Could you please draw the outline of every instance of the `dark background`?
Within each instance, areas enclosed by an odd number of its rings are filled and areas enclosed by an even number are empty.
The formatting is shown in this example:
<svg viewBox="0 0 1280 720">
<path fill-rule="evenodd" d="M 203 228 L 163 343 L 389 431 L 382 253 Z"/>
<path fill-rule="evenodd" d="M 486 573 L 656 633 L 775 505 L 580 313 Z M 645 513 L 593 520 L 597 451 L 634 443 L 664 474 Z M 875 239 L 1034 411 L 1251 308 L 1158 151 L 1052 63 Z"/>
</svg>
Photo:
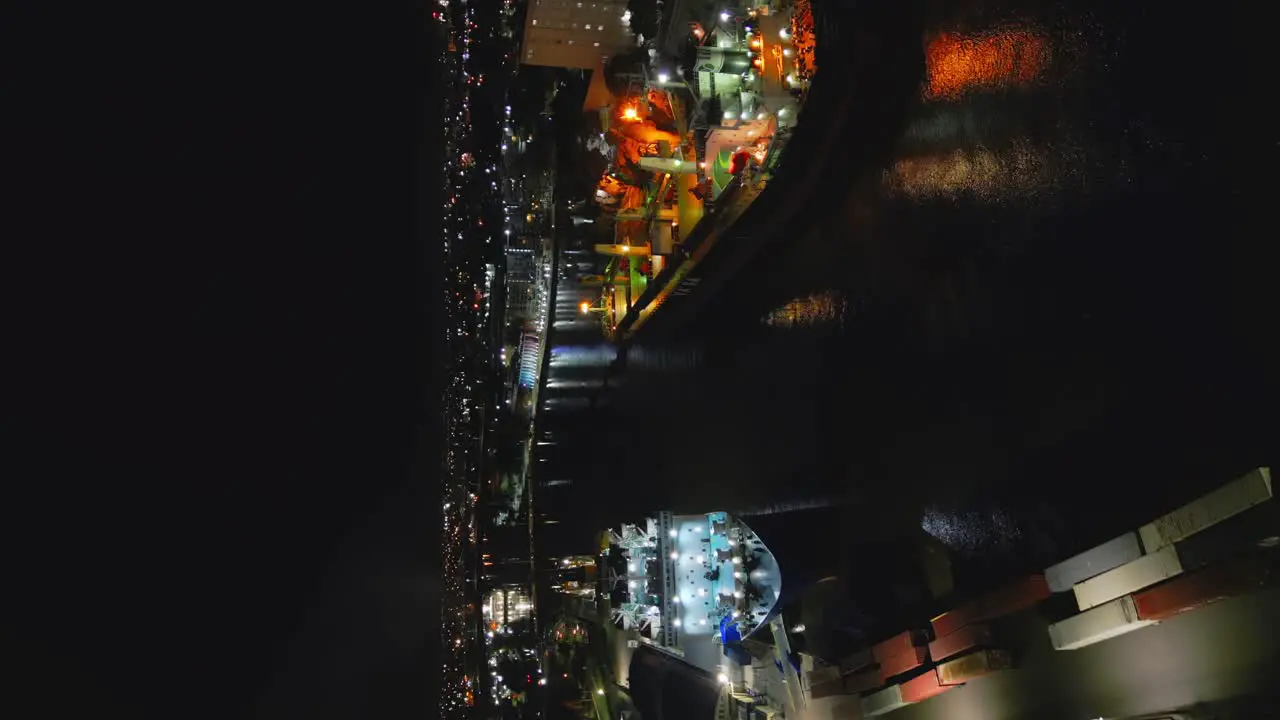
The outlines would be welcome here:
<svg viewBox="0 0 1280 720">
<path fill-rule="evenodd" d="M 72 712 L 177 717 L 420 717 L 437 711 L 440 392 L 439 113 L 436 53 L 427 3 L 244 4 L 51 7 L 14 17 L 10 69 L 8 238 L 10 397 L 15 429 L 5 488 L 7 579 L 3 645 L 12 669 L 4 699 L 29 717 L 70 717 Z"/>
</svg>

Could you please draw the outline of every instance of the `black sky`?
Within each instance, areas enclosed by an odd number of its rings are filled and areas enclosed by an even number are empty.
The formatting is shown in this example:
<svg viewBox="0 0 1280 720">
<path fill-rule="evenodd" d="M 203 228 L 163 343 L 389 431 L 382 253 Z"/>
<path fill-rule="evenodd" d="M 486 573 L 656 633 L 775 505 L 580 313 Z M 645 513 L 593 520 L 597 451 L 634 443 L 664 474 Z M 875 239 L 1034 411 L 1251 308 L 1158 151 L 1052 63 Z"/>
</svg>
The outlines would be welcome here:
<svg viewBox="0 0 1280 720">
<path fill-rule="evenodd" d="M 7 472 L 13 611 L 6 616 L 4 644 L 21 666 L 10 701 L 30 695 L 43 716 L 69 717 L 72 710 L 177 717 L 422 717 L 436 711 L 438 600 L 439 327 L 438 196 L 440 109 L 427 4 L 222 4 L 211 6 L 48 8 L 50 16 L 15 25 L 26 39 L 12 45 L 18 74 L 10 169 L 16 176 L 10 262 L 16 293 L 7 344 L 19 370 L 13 370 L 18 469 Z"/>
</svg>

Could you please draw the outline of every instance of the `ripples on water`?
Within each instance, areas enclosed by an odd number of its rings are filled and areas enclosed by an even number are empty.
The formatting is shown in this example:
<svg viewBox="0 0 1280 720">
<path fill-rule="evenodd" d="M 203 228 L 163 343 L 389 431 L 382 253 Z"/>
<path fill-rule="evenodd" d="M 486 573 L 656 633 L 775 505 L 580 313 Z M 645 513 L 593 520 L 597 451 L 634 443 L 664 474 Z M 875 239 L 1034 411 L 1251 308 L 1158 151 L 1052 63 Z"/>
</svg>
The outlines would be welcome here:
<svg viewBox="0 0 1280 720">
<path fill-rule="evenodd" d="M 1044 33 L 1036 29 L 1015 27 L 990 30 L 974 34 L 942 32 L 927 43 L 925 52 L 927 76 L 923 94 L 926 99 L 958 99 L 969 92 L 1031 86 L 1040 80 L 1052 57 L 1052 45 Z"/>
<path fill-rule="evenodd" d="M 833 291 L 826 291 L 793 300 L 763 317 L 763 321 L 766 326 L 783 329 L 818 328 L 837 326 L 843 323 L 850 305 L 840 293 Z"/>
<path fill-rule="evenodd" d="M 947 511 L 930 507 L 923 514 L 920 525 L 924 531 L 941 542 L 951 550 L 963 555 L 972 555 L 1009 550 L 1025 534 L 1012 513 L 999 509 L 976 511 Z"/>
</svg>

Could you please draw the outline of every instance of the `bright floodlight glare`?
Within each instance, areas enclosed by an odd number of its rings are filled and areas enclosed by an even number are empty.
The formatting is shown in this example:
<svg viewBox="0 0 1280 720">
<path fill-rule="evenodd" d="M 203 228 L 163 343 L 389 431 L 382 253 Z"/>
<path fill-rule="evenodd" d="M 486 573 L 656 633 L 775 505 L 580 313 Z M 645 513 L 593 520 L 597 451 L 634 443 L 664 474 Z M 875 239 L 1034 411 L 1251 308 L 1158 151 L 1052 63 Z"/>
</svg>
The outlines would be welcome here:
<svg viewBox="0 0 1280 720">
<path fill-rule="evenodd" d="M 728 684 L 729 680 L 728 676 L 724 673 L 720 673 L 717 677 L 718 681 L 722 684 Z"/>
<path fill-rule="evenodd" d="M 729 12 L 721 12 L 720 17 L 721 22 L 728 22 L 730 17 Z"/>
<path fill-rule="evenodd" d="M 668 535 L 672 538 L 677 538 L 678 536 L 678 532 L 677 530 L 673 528 L 673 529 L 669 530 Z"/>
<path fill-rule="evenodd" d="M 673 550 L 669 555 L 670 559 L 672 560 L 676 560 L 680 557 L 678 552 Z"/>
<path fill-rule="evenodd" d="M 599 687 L 596 691 L 597 696 L 598 695 L 603 695 L 605 694 L 603 689 Z"/>
<path fill-rule="evenodd" d="M 666 83 L 669 79 L 669 75 L 665 73 L 659 73 L 657 76 L 658 82 L 662 83 Z"/>
</svg>

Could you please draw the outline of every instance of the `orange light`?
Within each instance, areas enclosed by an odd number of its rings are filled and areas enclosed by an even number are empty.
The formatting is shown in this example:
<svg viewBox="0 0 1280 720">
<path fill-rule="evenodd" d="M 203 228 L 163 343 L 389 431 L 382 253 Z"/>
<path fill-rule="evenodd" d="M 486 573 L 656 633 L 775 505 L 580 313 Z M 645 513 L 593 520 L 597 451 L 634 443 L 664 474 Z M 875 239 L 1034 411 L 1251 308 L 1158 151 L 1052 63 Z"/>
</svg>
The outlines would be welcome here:
<svg viewBox="0 0 1280 720">
<path fill-rule="evenodd" d="M 580 305 L 580 311 L 584 314 L 588 312 L 590 307 L 589 303 L 584 301 Z"/>
<path fill-rule="evenodd" d="M 623 111 L 623 117 L 624 119 L 633 121 L 638 119 L 637 109 L 633 106 L 627 106 Z"/>
<path fill-rule="evenodd" d="M 928 85 L 926 91 L 927 97 L 956 97 L 971 89 L 988 89 L 1029 85 L 1037 79 L 1050 56 L 1050 45 L 1042 35 L 1026 30 L 1009 30 L 976 35 L 942 34 L 930 42 L 926 50 Z"/>
</svg>

